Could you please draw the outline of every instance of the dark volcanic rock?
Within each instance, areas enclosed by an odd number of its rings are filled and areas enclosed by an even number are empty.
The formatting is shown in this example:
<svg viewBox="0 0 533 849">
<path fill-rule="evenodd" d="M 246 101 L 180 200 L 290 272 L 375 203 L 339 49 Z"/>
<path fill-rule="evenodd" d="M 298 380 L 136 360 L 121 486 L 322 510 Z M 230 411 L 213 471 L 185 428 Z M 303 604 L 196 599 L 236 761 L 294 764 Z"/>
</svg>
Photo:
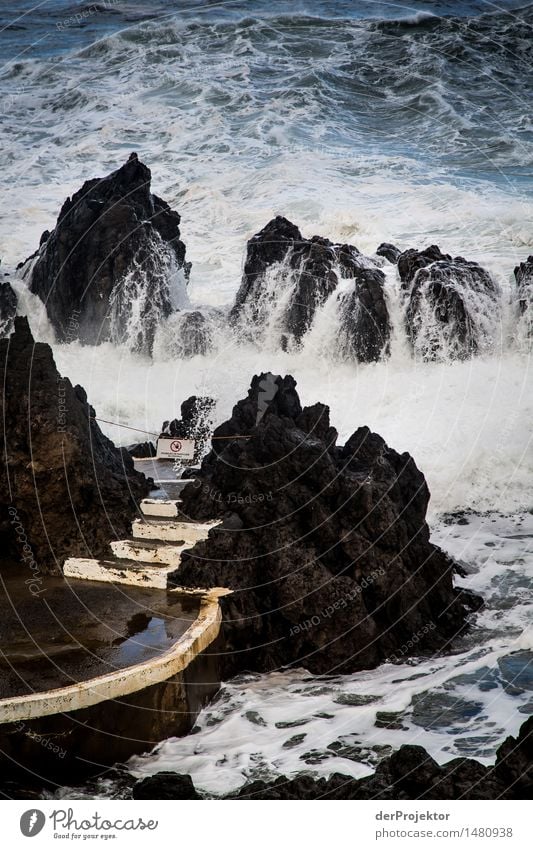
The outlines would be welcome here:
<svg viewBox="0 0 533 849">
<path fill-rule="evenodd" d="M 0 479 L 0 541 L 4 555 L 21 562 L 21 569 L 37 568 L 44 571 L 60 567 L 67 556 L 100 556 L 108 553 L 109 540 L 127 535 L 137 501 L 149 492 L 150 486 L 145 476 L 134 471 L 132 459 L 126 450 L 119 450 L 101 433 L 84 390 L 59 375 L 49 345 L 34 342 L 26 318 L 15 318 L 15 331 L 9 339 L 0 340 L 0 368 L 4 388 L 1 413 L 4 426 L 2 437 L 2 455 L 5 459 Z M 29 567 L 29 561 L 37 567 Z"/>
<path fill-rule="evenodd" d="M 432 245 L 422 251 L 414 249 L 409 249 L 401 253 L 397 259 L 398 271 L 402 282 L 406 288 L 412 283 L 418 270 L 438 261 L 452 261 L 451 255 L 442 253 L 437 245 Z"/>
<path fill-rule="evenodd" d="M 406 745 L 380 763 L 374 774 L 359 780 L 337 773 L 327 778 L 315 779 L 305 773 L 289 779 L 282 776 L 271 782 L 259 780 L 249 783 L 227 798 L 239 800 L 248 799 L 339 799 L 441 800 L 480 799 L 530 799 L 533 789 L 533 716 L 522 725 L 517 739 L 510 737 L 498 748 L 496 765 L 487 767 L 472 759 L 457 758 L 440 767 L 422 747 Z M 159 773 L 137 783 L 133 789 L 133 798 L 165 799 L 199 798 L 189 782 L 191 776 L 169 773 Z"/>
<path fill-rule="evenodd" d="M 290 266 L 294 273 L 296 284 L 292 292 L 285 316 L 284 330 L 299 343 L 311 325 L 318 307 L 322 305 L 337 287 L 338 278 L 333 268 L 337 259 L 337 252 L 334 245 L 329 240 L 315 236 L 310 240 L 304 240 L 290 252 Z"/>
<path fill-rule="evenodd" d="M 392 264 L 396 264 L 401 253 L 401 251 L 395 246 L 389 243 L 381 243 L 377 249 L 376 252 L 377 255 L 382 256 L 389 260 Z"/>
<path fill-rule="evenodd" d="M 17 298 L 15 293 L 9 282 L 0 282 L 0 337 L 7 336 L 12 332 L 17 309 Z"/>
<path fill-rule="evenodd" d="M 109 339 L 116 342 L 127 341 L 134 349 L 150 351 L 158 322 L 173 311 L 168 277 L 177 268 L 183 268 L 187 277 L 190 265 L 185 262 L 185 246 L 180 239 L 180 215 L 150 191 L 151 171 L 132 154 L 123 166 L 106 177 L 89 180 L 62 207 L 54 231 L 43 235 L 38 253 L 28 261 L 27 272 L 31 291 L 41 297 L 60 341 L 71 341 L 77 337 L 82 343 L 96 344 Z"/>
<path fill-rule="evenodd" d="M 518 738 L 509 737 L 498 749 L 495 770 L 497 778 L 508 788 L 505 798 L 531 799 L 533 787 L 533 715 L 522 725 Z"/>
<path fill-rule="evenodd" d="M 364 362 L 376 360 L 386 349 L 390 332 L 388 313 L 383 290 L 384 276 L 376 267 L 374 262 L 365 257 L 352 245 L 334 243 L 322 237 L 303 238 L 298 228 L 285 218 L 276 217 L 248 242 L 243 279 L 231 314 L 232 322 L 243 316 L 243 332 L 250 333 L 250 326 L 262 326 L 276 310 L 280 299 L 284 305 L 279 320 L 280 343 L 286 349 L 292 342 L 300 344 L 312 325 L 317 311 L 337 288 L 340 278 L 354 278 L 353 290 L 344 298 L 345 318 L 341 330 L 346 341 L 342 345 L 345 353 Z"/>
<path fill-rule="evenodd" d="M 266 271 L 274 264 L 283 262 L 295 245 L 302 242 L 303 238 L 298 227 L 282 216 L 278 216 L 273 219 L 258 233 L 251 238 L 248 242 L 242 282 L 236 297 L 236 301 L 231 314 L 233 319 L 237 318 L 245 304 L 250 306 L 248 313 L 256 321 L 259 317 L 259 305 L 263 290 L 263 278 Z"/>
<path fill-rule="evenodd" d="M 437 246 L 431 246 L 424 251 L 408 250 L 401 254 L 398 261 L 398 268 L 407 299 L 406 319 L 407 331 L 415 352 L 425 359 L 465 359 L 481 351 L 490 350 L 494 343 L 500 309 L 498 288 L 486 271 L 476 263 L 442 253 Z"/>
<path fill-rule="evenodd" d="M 161 772 L 140 781 L 133 787 L 132 793 L 133 799 L 160 800 L 169 799 L 192 800 L 201 798 L 199 794 L 195 791 L 194 785 L 190 776 L 169 772 Z"/>
<path fill-rule="evenodd" d="M 526 336 L 533 337 L 533 254 L 525 261 L 514 268 L 514 274 L 517 286 L 518 306 L 520 315 L 525 325 Z"/>
<path fill-rule="evenodd" d="M 265 671 L 291 664 L 303 666 L 316 673 L 349 672 L 375 666 L 388 657 L 441 648 L 462 629 L 473 599 L 452 587 L 453 561 L 430 542 L 425 517 L 429 494 L 424 478 L 409 455 L 397 453 L 367 427 L 360 427 L 344 446 L 336 446 L 336 432 L 329 424 L 329 408 L 320 404 L 302 410 L 293 378 L 265 374 L 254 378 L 247 398 L 237 404 L 230 419 L 213 435 L 248 437 L 213 441 L 213 451 L 203 460 L 201 477 L 183 489 L 183 511 L 196 519 L 223 517 L 225 523 L 183 556 L 176 583 L 188 586 L 225 586 L 235 591 L 222 600 L 227 674 L 247 668 Z"/>
<path fill-rule="evenodd" d="M 191 396 L 181 404 L 181 418 L 163 422 L 161 436 L 167 436 L 185 439 L 196 439 L 196 448 L 194 462 L 198 462 L 203 458 L 212 429 L 212 416 L 215 405 L 215 400 L 207 396 Z"/>
<path fill-rule="evenodd" d="M 377 361 L 389 353 L 389 345 L 391 328 L 384 290 L 385 275 L 380 269 L 360 268 L 354 272 L 355 281 L 353 291 L 345 297 L 342 307 L 343 317 L 342 330 L 344 334 L 349 355 L 361 362 L 370 362 Z"/>
</svg>

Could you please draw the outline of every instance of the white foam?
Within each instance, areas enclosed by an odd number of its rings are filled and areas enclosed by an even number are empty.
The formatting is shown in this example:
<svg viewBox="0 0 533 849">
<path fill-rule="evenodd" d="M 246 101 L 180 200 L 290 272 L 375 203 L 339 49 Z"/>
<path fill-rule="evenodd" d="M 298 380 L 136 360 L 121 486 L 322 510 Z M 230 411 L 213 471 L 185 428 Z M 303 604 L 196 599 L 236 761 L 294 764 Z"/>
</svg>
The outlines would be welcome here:
<svg viewBox="0 0 533 849">
<path fill-rule="evenodd" d="M 486 763 L 493 762 L 496 748 L 508 734 L 516 734 L 531 707 L 531 676 L 524 682 L 524 672 L 533 655 L 525 655 L 519 670 L 517 652 L 533 647 L 524 632 L 533 588 L 533 519 L 532 515 L 471 517 L 469 525 L 439 524 L 434 537 L 470 563 L 471 576 L 459 582 L 484 593 L 486 608 L 455 654 L 417 659 L 401 664 L 383 664 L 377 669 L 346 676 L 314 677 L 303 671 L 241 676 L 224 685 L 219 697 L 200 714 L 197 732 L 183 739 L 170 738 L 145 757 L 133 758 L 129 766 L 138 778 L 166 769 L 191 774 L 196 786 L 218 795 L 236 789 L 248 780 L 294 774 L 306 770 L 322 776 L 337 772 L 358 777 L 369 774 L 383 756 L 403 744 L 423 745 L 441 764 L 458 755 L 468 755 Z M 390 713 L 398 714 L 395 727 L 385 727 L 391 720 Z"/>
</svg>

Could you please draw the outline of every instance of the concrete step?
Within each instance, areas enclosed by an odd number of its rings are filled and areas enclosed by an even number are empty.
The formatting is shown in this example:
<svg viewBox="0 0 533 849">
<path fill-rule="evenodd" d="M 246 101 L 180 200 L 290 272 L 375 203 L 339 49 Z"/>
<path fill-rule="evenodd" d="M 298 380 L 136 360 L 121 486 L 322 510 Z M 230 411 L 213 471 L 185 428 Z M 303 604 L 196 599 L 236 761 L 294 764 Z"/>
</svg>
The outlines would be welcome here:
<svg viewBox="0 0 533 849">
<path fill-rule="evenodd" d="M 136 518 L 132 524 L 132 534 L 135 539 L 140 539 L 176 542 L 183 546 L 194 545 L 198 540 L 206 539 L 209 531 L 220 523 L 219 521 L 207 523 L 198 523 L 157 519 L 147 521 Z"/>
<path fill-rule="evenodd" d="M 179 565 L 182 551 L 191 546 L 187 545 L 175 545 L 169 544 L 155 540 L 127 539 L 127 540 L 114 541 L 110 544 L 114 555 L 116 558 L 162 565 L 171 565 L 175 568 Z"/>
<path fill-rule="evenodd" d="M 176 569 L 176 565 L 157 565 L 150 563 L 142 563 L 137 561 L 101 560 L 86 558 L 68 558 L 65 562 L 63 571 L 65 577 L 74 579 L 107 582 L 117 584 L 124 584 L 141 587 L 148 587 L 165 589 L 167 585 L 167 576 Z"/>
<path fill-rule="evenodd" d="M 147 516 L 166 518 L 173 518 L 179 516 L 179 506 L 181 499 L 146 498 L 145 498 L 140 503 L 140 508 L 142 513 Z"/>
</svg>

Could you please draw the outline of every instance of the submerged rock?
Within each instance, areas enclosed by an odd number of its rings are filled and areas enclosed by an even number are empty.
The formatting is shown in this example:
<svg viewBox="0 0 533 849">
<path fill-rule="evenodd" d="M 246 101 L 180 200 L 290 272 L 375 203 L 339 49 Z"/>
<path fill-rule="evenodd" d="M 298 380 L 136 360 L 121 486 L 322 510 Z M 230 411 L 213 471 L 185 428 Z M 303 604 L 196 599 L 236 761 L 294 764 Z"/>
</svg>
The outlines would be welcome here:
<svg viewBox="0 0 533 849">
<path fill-rule="evenodd" d="M 249 326 L 260 328 L 272 320 L 272 314 L 280 313 L 273 329 L 283 347 L 301 343 L 313 324 L 317 311 L 337 289 L 341 279 L 354 279 L 353 289 L 344 292 L 340 302 L 339 331 L 343 353 L 362 362 L 375 361 L 387 350 L 390 328 L 388 313 L 384 293 L 384 276 L 373 261 L 363 256 L 356 247 L 346 244 L 336 244 L 320 236 L 305 239 L 298 228 L 288 220 L 278 216 L 270 222 L 248 242 L 243 279 L 230 317 L 234 323 L 241 317 L 244 332 L 249 332 Z"/>
<path fill-rule="evenodd" d="M 177 341 L 180 351 L 181 358 L 189 358 L 198 355 L 206 355 L 212 349 L 212 338 L 209 324 L 204 314 L 197 310 L 195 311 L 183 313 L 180 325 L 180 336 Z"/>
<path fill-rule="evenodd" d="M 489 350 L 493 347 L 496 337 L 496 323 L 500 315 L 499 290 L 487 271 L 476 263 L 442 253 L 438 247 L 434 245 L 422 251 L 411 249 L 401 254 L 398 260 L 398 269 L 407 300 L 406 315 L 407 332 L 415 352 L 424 359 L 465 359 L 477 353 Z"/>
<path fill-rule="evenodd" d="M 17 310 L 17 297 L 9 282 L 0 282 L 0 337 L 8 336 L 12 331 Z"/>
<path fill-rule="evenodd" d="M 520 325 L 522 325 L 525 337 L 529 339 L 533 337 L 533 255 L 530 255 L 525 262 L 519 264 L 514 270 L 514 274 L 517 287 L 517 297 L 520 320 Z"/>
<path fill-rule="evenodd" d="M 180 268 L 187 279 L 190 267 L 185 261 L 185 245 L 180 239 L 180 216 L 164 201 L 150 192 L 151 173 L 134 152 L 123 166 L 105 177 L 86 181 L 80 190 L 64 202 L 53 232 L 43 234 L 38 252 L 27 261 L 23 274 L 27 277 L 31 291 L 41 297 L 60 341 L 78 340 L 87 344 L 97 344 L 106 340 L 128 343 L 132 349 L 150 352 L 157 324 L 174 310 L 171 289 L 171 278 Z"/>
<path fill-rule="evenodd" d="M 21 564 L 20 568 L 28 579 L 43 571 L 59 569 L 67 556 L 100 556 L 108 553 L 109 540 L 127 535 L 137 502 L 150 491 L 149 480 L 134 470 L 132 459 L 125 449 L 119 449 L 101 432 L 82 386 L 73 387 L 69 380 L 58 373 L 49 344 L 33 342 L 27 318 L 15 318 L 15 331 L 8 339 L 0 340 L 0 366 L 4 390 L 0 403 L 3 428 L 1 449 L 4 460 L 0 477 L 0 542 L 4 556 Z"/>
<path fill-rule="evenodd" d="M 314 778 L 307 773 L 290 778 L 280 777 L 272 781 L 255 780 L 225 798 L 238 800 L 249 799 L 382 799 L 399 800 L 522 799 L 530 799 L 533 788 L 533 716 L 522 725 L 517 738 L 508 737 L 498 750 L 495 766 L 486 766 L 472 759 L 456 758 L 440 767 L 421 746 L 406 745 L 379 763 L 374 774 L 358 780 L 346 775 L 336 773 L 327 778 Z M 161 772 L 138 782 L 132 789 L 133 799 L 163 799 L 202 798 L 195 790 L 190 776 L 173 773 Z"/>
<path fill-rule="evenodd" d="M 183 310 L 173 315 L 163 329 L 162 346 L 163 355 L 166 359 L 170 356 L 179 359 L 187 359 L 199 355 L 205 356 L 213 350 L 213 333 L 218 314 L 211 309 L 208 313 L 198 310 Z M 157 347 L 161 344 L 158 338 L 155 347 L 155 352 L 157 355 Z"/>
<path fill-rule="evenodd" d="M 234 592 L 223 599 L 226 675 L 244 669 L 267 671 L 286 665 L 303 666 L 315 673 L 350 672 L 375 666 L 385 659 L 442 648 L 464 628 L 467 615 L 478 600 L 452 586 L 453 561 L 430 541 L 425 518 L 429 495 L 424 477 L 408 454 L 399 454 L 366 427 L 359 427 L 344 446 L 336 446 L 337 433 L 329 421 L 329 408 L 321 403 L 302 409 L 293 378 L 264 374 L 253 379 L 247 398 L 236 404 L 231 418 L 215 431 L 212 451 L 204 459 L 200 476 L 181 492 L 183 512 L 196 519 L 223 518 L 222 525 L 210 532 L 209 537 L 184 554 L 175 583 L 196 587 L 225 586 Z"/>
</svg>

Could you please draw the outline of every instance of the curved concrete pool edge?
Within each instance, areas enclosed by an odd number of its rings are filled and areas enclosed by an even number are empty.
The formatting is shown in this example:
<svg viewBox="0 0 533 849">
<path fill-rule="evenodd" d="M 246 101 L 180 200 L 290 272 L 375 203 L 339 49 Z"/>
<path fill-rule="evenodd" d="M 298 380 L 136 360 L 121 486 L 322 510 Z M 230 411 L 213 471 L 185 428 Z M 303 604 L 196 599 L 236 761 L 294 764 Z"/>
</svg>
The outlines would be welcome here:
<svg viewBox="0 0 533 849">
<path fill-rule="evenodd" d="M 221 614 L 218 599 L 230 591 L 223 588 L 212 588 L 208 591 L 186 591 L 177 589 L 170 592 L 182 595 L 199 595 L 201 600 L 198 616 L 183 635 L 164 653 L 141 663 L 64 687 L 0 700 L 0 726 L 8 723 L 21 722 L 60 713 L 67 713 L 96 705 L 102 702 L 130 695 L 138 691 L 167 680 L 186 669 L 193 660 L 217 638 L 221 624 Z"/>
<path fill-rule="evenodd" d="M 68 781 L 72 784 L 126 761 L 134 754 L 141 754 L 168 737 L 186 735 L 191 729 L 201 709 L 214 697 L 220 686 L 219 656 L 223 649 L 221 629 L 222 619 L 219 598 L 231 592 L 227 589 L 193 590 L 177 588 L 169 593 L 200 597 L 200 607 L 196 618 L 170 649 L 150 660 L 62 688 L 0 700 L 0 771 L 4 780 L 12 780 L 33 787 L 64 785 Z"/>
</svg>

